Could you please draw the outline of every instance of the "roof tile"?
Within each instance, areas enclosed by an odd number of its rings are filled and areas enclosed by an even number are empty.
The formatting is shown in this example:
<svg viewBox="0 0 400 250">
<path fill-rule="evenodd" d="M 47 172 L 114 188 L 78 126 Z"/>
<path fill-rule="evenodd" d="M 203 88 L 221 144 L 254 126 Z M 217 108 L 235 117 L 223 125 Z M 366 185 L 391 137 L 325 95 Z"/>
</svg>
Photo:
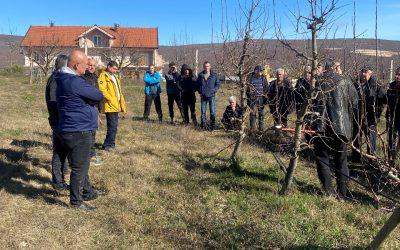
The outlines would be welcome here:
<svg viewBox="0 0 400 250">
<path fill-rule="evenodd" d="M 25 36 L 20 45 L 24 47 L 35 46 L 47 46 L 56 44 L 62 47 L 74 47 L 78 45 L 78 36 L 93 27 L 83 26 L 31 26 Z M 158 28 L 118 27 L 116 31 L 111 27 L 100 26 L 99 28 L 112 35 L 115 37 L 112 47 L 123 47 L 146 48 L 158 48 Z"/>
</svg>

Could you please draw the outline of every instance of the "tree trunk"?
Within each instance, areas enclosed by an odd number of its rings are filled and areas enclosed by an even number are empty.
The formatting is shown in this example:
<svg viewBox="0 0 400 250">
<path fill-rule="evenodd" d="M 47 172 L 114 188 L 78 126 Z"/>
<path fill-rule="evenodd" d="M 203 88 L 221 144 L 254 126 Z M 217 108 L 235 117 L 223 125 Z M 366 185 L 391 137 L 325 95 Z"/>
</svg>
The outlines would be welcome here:
<svg viewBox="0 0 400 250">
<path fill-rule="evenodd" d="M 30 73 L 29 84 L 32 84 L 33 82 L 33 66 L 32 55 L 32 51 L 30 54 L 29 60 L 30 58 Z"/>
<path fill-rule="evenodd" d="M 301 131 L 305 115 L 307 111 L 309 105 L 311 94 L 315 87 L 315 80 L 317 64 L 317 59 L 318 55 L 317 50 L 317 31 L 316 22 L 313 23 L 312 30 L 312 45 L 313 59 L 312 63 L 311 86 L 309 94 L 308 92 L 307 101 L 308 99 L 307 105 L 303 106 L 300 112 L 297 116 L 295 129 L 294 140 L 294 146 L 292 154 L 285 178 L 284 183 L 281 190 L 280 189 L 280 194 L 284 195 L 287 194 L 290 187 L 293 181 L 295 169 L 297 168 L 298 161 L 301 141 Z"/>
<path fill-rule="evenodd" d="M 231 155 L 231 160 L 233 164 L 233 165 L 237 166 L 239 162 L 238 156 L 239 154 L 240 148 L 244 139 L 246 135 L 245 131 L 246 127 L 246 121 L 248 110 L 247 112 L 246 97 L 246 80 L 241 77 L 240 78 L 241 83 L 240 86 L 241 86 L 240 91 L 240 106 L 241 106 L 243 110 L 243 114 L 241 120 L 241 125 L 238 138 L 237 138 L 235 146 L 233 151 Z"/>
<path fill-rule="evenodd" d="M 386 238 L 387 238 L 392 231 L 396 228 L 400 221 L 400 207 L 397 207 L 393 212 L 392 214 L 378 233 L 373 240 L 370 245 L 370 249 L 378 249 Z"/>
</svg>

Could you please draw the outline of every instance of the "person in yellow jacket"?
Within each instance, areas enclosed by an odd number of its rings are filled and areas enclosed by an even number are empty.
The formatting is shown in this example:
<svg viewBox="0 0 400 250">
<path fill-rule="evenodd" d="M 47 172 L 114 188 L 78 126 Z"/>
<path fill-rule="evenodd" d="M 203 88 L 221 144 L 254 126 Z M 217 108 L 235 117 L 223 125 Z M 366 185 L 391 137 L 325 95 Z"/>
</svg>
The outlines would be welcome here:
<svg viewBox="0 0 400 250">
<path fill-rule="evenodd" d="M 105 113 L 107 122 L 107 134 L 105 140 L 103 144 L 103 150 L 110 151 L 115 148 L 115 141 L 117 132 L 118 122 L 118 112 L 126 112 L 126 105 L 124 97 L 122 92 L 120 79 L 117 74 L 119 69 L 118 67 L 118 63 L 114 61 L 110 61 L 105 69 L 101 70 L 98 79 L 98 83 L 100 91 L 102 92 L 104 97 L 101 109 L 102 112 Z"/>
</svg>

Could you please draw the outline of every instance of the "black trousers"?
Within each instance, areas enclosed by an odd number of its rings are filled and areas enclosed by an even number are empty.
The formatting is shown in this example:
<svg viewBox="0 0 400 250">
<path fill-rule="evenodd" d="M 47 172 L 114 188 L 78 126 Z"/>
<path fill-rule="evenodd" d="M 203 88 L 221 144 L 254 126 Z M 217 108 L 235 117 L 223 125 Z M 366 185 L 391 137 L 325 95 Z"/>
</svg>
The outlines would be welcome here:
<svg viewBox="0 0 400 250">
<path fill-rule="evenodd" d="M 92 134 L 92 144 L 90 153 L 90 157 L 95 157 L 96 155 L 95 142 L 96 144 L 96 131 L 93 131 Z"/>
<path fill-rule="evenodd" d="M 62 146 L 61 157 L 65 159 L 68 154 L 70 158 L 71 167 L 70 182 L 70 203 L 73 205 L 80 205 L 83 201 L 83 196 L 91 196 L 94 192 L 93 188 L 90 183 L 88 173 L 90 161 L 90 150 L 92 143 L 92 134 L 91 130 L 86 132 L 81 132 L 61 133 L 57 134 Z"/>
<path fill-rule="evenodd" d="M 105 140 L 103 144 L 103 148 L 111 147 L 113 148 L 115 147 L 115 143 L 117 132 L 119 116 L 118 118 L 118 112 L 108 112 L 110 113 L 106 113 L 107 127 L 107 132 Z"/>
<path fill-rule="evenodd" d="M 260 130 L 263 130 L 264 128 L 264 118 L 265 114 L 264 109 L 264 97 L 262 96 L 257 96 L 259 97 L 254 97 L 250 99 L 249 108 L 250 106 L 250 127 L 253 131 L 255 129 L 256 117 L 257 112 L 258 114 L 258 125 Z"/>
<path fill-rule="evenodd" d="M 398 149 L 400 140 L 400 132 L 398 129 L 391 126 L 388 126 L 388 132 L 387 136 L 388 140 L 388 144 L 389 158 L 392 162 L 395 161 L 398 153 Z"/>
<path fill-rule="evenodd" d="M 182 110 L 182 106 L 181 95 L 179 94 L 168 94 L 168 100 L 169 114 L 171 119 L 175 118 L 174 117 L 174 103 L 178 104 L 177 105 L 182 118 L 183 118 Z"/>
<path fill-rule="evenodd" d="M 160 94 L 146 94 L 145 96 L 144 113 L 143 117 L 147 120 L 150 114 L 150 110 L 152 102 L 154 101 L 156 111 L 158 115 L 159 120 L 162 120 L 162 116 L 163 116 L 162 112 L 161 103 Z"/>
<path fill-rule="evenodd" d="M 188 124 L 189 122 L 189 107 L 192 121 L 195 125 L 197 124 L 196 111 L 195 113 L 196 98 L 195 93 L 183 93 L 182 96 L 182 104 L 184 120 L 184 123 Z"/>
<path fill-rule="evenodd" d="M 274 125 L 282 125 L 283 127 L 287 127 L 288 121 L 289 110 L 286 109 L 281 107 L 277 108 L 277 106 L 275 105 L 270 105 L 270 111 L 273 116 L 274 120 Z"/>
<path fill-rule="evenodd" d="M 65 183 L 65 172 L 66 174 L 68 168 L 67 165 L 66 160 L 68 159 L 67 155 L 64 155 L 63 150 L 62 143 L 55 130 L 53 130 L 52 137 L 53 148 L 52 163 L 52 182 L 54 186 L 58 187 L 62 187 Z"/>
<path fill-rule="evenodd" d="M 347 161 L 347 150 L 346 143 L 335 135 L 334 134 L 330 135 L 323 135 L 313 138 L 314 147 L 314 151 L 316 158 L 317 170 L 319 179 L 322 185 L 325 192 L 329 194 L 333 194 L 334 190 L 332 186 L 332 177 L 331 175 L 333 170 L 335 174 L 337 182 L 337 193 L 342 197 L 346 197 L 347 193 L 347 184 L 348 180 L 349 172 Z"/>
</svg>

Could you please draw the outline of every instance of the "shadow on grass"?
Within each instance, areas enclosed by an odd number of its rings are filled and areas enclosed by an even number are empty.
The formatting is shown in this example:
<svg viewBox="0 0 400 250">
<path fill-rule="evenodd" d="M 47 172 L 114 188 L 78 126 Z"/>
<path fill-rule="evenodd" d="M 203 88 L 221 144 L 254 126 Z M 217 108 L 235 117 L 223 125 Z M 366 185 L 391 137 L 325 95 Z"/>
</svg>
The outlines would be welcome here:
<svg viewBox="0 0 400 250">
<path fill-rule="evenodd" d="M 48 150 L 52 150 L 52 145 L 38 141 L 30 140 L 21 140 L 13 139 L 11 143 L 11 145 L 19 147 L 26 149 L 32 148 L 35 147 L 42 147 Z"/>
<path fill-rule="evenodd" d="M 0 149 L 0 155 L 4 155 L 10 162 L 5 161 L 1 159 L 0 162 L 0 170 L 1 174 L 0 181 L 0 190 L 3 190 L 11 194 L 22 195 L 30 199 L 34 199 L 41 198 L 45 201 L 50 204 L 55 204 L 66 205 L 53 197 L 57 194 L 53 190 L 42 187 L 37 187 L 31 184 L 31 182 L 35 182 L 40 184 L 42 186 L 51 183 L 51 180 L 47 177 L 45 177 L 32 173 L 30 169 L 23 163 L 35 161 L 38 161 L 38 159 L 34 159 L 27 157 L 25 153 L 21 151 L 17 151 L 12 149 Z"/>
<path fill-rule="evenodd" d="M 267 185 L 267 182 L 277 183 L 279 180 L 276 176 L 263 173 L 257 173 L 241 168 L 236 165 L 228 164 L 226 159 L 217 157 L 214 162 L 206 162 L 204 155 L 195 156 L 185 153 L 178 155 L 170 155 L 173 159 L 183 165 L 184 169 L 189 172 L 192 172 L 196 170 L 201 170 L 215 175 L 211 178 L 192 178 L 189 180 L 197 182 L 196 185 L 191 185 L 194 183 L 186 183 L 189 187 L 196 186 L 206 187 L 210 185 L 217 186 L 222 190 L 226 191 L 230 190 L 241 191 L 253 191 L 255 190 L 276 193 L 276 191 Z M 188 182 L 189 179 L 176 180 L 170 179 L 164 179 L 158 178 L 158 181 L 166 183 L 171 182 Z M 266 183 L 252 181 L 251 179 L 255 179 L 261 181 L 266 181 Z"/>
</svg>

